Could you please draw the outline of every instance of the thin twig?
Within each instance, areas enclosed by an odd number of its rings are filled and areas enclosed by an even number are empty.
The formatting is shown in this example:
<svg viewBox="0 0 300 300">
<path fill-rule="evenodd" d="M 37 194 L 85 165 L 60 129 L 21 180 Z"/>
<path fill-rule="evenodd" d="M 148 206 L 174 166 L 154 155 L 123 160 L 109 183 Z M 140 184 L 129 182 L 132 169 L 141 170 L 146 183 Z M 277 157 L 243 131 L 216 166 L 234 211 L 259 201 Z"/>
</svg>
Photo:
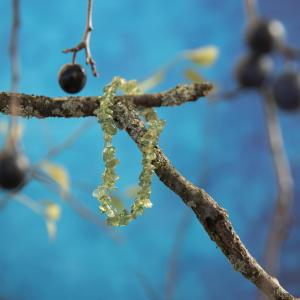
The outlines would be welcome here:
<svg viewBox="0 0 300 300">
<path fill-rule="evenodd" d="M 59 154 L 64 150 L 69 147 L 77 141 L 79 140 L 79 139 L 85 131 L 91 127 L 94 123 L 92 120 L 88 120 L 85 122 L 80 126 L 67 138 L 61 143 L 51 148 L 48 152 L 42 159 L 39 163 L 40 164 L 47 160 L 51 159 Z"/>
<path fill-rule="evenodd" d="M 174 299 L 174 296 L 176 291 L 178 272 L 178 264 L 179 258 L 181 254 L 187 234 L 192 218 L 191 217 L 190 211 L 185 211 L 175 233 L 175 238 L 170 257 L 166 275 L 165 298 L 166 300 L 170 300 Z"/>
<path fill-rule="evenodd" d="M 31 210 L 36 214 L 44 216 L 45 214 L 45 209 L 39 202 L 35 201 L 29 197 L 28 197 L 24 194 L 19 193 L 15 195 L 14 194 L 14 199 L 18 202 L 25 206 Z"/>
<path fill-rule="evenodd" d="M 12 0 L 12 9 L 13 13 L 11 34 L 10 38 L 9 51 L 11 62 L 11 89 L 12 93 L 10 99 L 9 107 L 11 116 L 10 121 L 7 142 L 8 145 L 14 147 L 16 144 L 18 139 L 18 135 L 17 133 L 18 129 L 16 117 L 18 108 L 18 98 L 14 95 L 18 90 L 20 78 L 20 73 L 18 52 L 19 40 L 20 16 L 20 4 L 19 0 Z"/>
<path fill-rule="evenodd" d="M 160 296 L 159 295 L 153 287 L 149 280 L 142 272 L 138 271 L 137 270 L 136 275 L 142 286 L 149 300 L 161 300 Z"/>
<path fill-rule="evenodd" d="M 15 93 L 18 89 L 19 82 L 20 78 L 19 68 L 18 47 L 19 32 L 20 22 L 20 5 L 19 0 L 12 0 L 13 14 L 12 23 L 12 27 L 10 41 L 9 51 L 11 59 L 11 90 Z"/>
<path fill-rule="evenodd" d="M 33 177 L 39 182 L 45 185 L 49 190 L 54 192 L 60 194 L 62 199 L 83 219 L 95 225 L 102 230 L 109 234 L 109 235 L 114 241 L 119 243 L 122 241 L 122 237 L 115 232 L 103 222 L 101 220 L 98 214 L 97 214 L 92 211 L 87 207 L 70 192 L 65 191 L 50 177 L 46 174 L 41 172 L 34 172 Z"/>
<path fill-rule="evenodd" d="M 264 254 L 265 263 L 265 267 L 268 272 L 274 276 L 278 276 L 280 261 L 280 254 L 284 243 L 289 233 L 291 221 L 291 212 L 294 195 L 294 185 L 289 163 L 287 157 L 284 144 L 281 130 L 277 114 L 277 108 L 271 92 L 265 87 L 262 92 L 264 97 L 264 104 L 266 123 L 268 134 L 268 138 L 272 155 L 274 167 L 276 175 L 278 190 L 277 200 L 272 218 Z M 261 295 L 260 300 L 265 298 Z"/>
<path fill-rule="evenodd" d="M 91 32 L 93 31 L 92 18 L 93 4 L 93 0 L 88 0 L 87 16 L 86 25 L 83 37 L 80 43 L 76 46 L 72 48 L 65 49 L 62 53 L 68 53 L 72 52 L 73 53 L 72 62 L 75 63 L 76 61 L 77 52 L 83 49 L 85 50 L 86 62 L 86 64 L 89 64 L 91 68 L 92 72 L 95 77 L 98 76 L 96 65 L 95 61 L 93 59 L 90 48 L 90 44 Z"/>
<path fill-rule="evenodd" d="M 300 49 L 292 47 L 286 44 L 280 44 L 278 47 L 278 51 L 288 60 L 292 60 L 299 59 L 300 57 Z"/>
<path fill-rule="evenodd" d="M 15 195 L 11 193 L 7 193 L 3 195 L 4 196 L 0 198 L 0 210 L 4 209 L 13 198 L 14 196 Z"/>
<path fill-rule="evenodd" d="M 53 98 L 42 96 L 38 96 L 23 94 L 15 94 L 19 102 L 18 116 L 29 117 L 35 116 L 39 118 L 52 117 L 80 117 L 95 116 L 94 111 L 98 108 L 102 98 L 98 96 L 92 97 L 71 97 Z M 116 96 L 116 101 L 132 102 L 137 106 L 149 107 L 172 106 L 181 105 L 187 102 L 195 101 L 201 97 L 207 96 L 213 90 L 213 85 L 209 83 L 201 83 L 199 84 L 181 85 L 164 92 L 154 94 L 128 95 Z M 11 94 L 12 93 L 0 92 L 0 112 L 8 114 L 10 113 L 8 107 Z"/>
<path fill-rule="evenodd" d="M 238 87 L 236 88 L 231 90 L 218 92 L 210 94 L 207 98 L 213 102 L 221 101 L 226 100 L 233 100 L 237 98 L 242 90 L 240 87 Z"/>
<path fill-rule="evenodd" d="M 245 2 L 245 7 L 246 13 L 248 20 L 248 22 L 250 22 L 254 21 L 257 17 L 257 5 L 256 0 L 244 0 Z"/>
</svg>

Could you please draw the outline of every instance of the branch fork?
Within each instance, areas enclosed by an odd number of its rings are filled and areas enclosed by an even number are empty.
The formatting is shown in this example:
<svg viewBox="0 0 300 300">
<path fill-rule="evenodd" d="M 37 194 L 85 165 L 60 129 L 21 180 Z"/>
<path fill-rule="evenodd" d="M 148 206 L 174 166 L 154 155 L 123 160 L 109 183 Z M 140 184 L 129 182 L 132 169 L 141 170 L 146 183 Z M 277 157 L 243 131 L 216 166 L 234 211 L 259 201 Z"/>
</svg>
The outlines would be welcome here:
<svg viewBox="0 0 300 300">
<path fill-rule="evenodd" d="M 78 52 L 84 49 L 85 50 L 86 62 L 87 65 L 90 65 L 92 72 L 95 77 L 99 76 L 98 75 L 96 67 L 96 63 L 93 58 L 91 53 L 90 46 L 90 42 L 91 34 L 93 30 L 92 21 L 92 8 L 93 0 L 88 0 L 88 9 L 86 26 L 84 34 L 82 39 L 80 43 L 76 46 L 72 48 L 65 49 L 62 53 L 73 53 L 72 60 L 73 65 L 76 61 L 77 53 Z"/>
</svg>

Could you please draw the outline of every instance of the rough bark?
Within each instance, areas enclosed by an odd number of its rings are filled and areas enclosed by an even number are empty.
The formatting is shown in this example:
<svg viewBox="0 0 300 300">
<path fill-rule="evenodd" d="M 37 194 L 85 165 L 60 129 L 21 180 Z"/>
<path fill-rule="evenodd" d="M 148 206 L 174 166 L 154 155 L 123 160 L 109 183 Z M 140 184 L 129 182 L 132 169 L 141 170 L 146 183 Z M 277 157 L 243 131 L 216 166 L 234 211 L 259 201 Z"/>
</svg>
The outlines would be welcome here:
<svg viewBox="0 0 300 300">
<path fill-rule="evenodd" d="M 0 112 L 8 114 L 9 110 L 9 104 L 12 97 L 16 98 L 18 104 L 17 115 L 24 117 L 35 117 L 39 118 L 54 117 L 62 117 L 66 118 L 75 117 L 82 117 L 95 116 L 94 112 L 98 107 L 102 97 L 96 96 L 84 97 L 76 96 L 53 98 L 42 96 L 38 96 L 26 94 L 15 94 L 4 92 L 0 92 Z M 117 96 L 118 101 L 132 102 L 138 106 L 148 107 L 171 106 L 181 105 L 182 104 L 189 101 L 195 101 L 200 97 L 206 96 L 213 88 L 212 84 L 208 83 L 200 83 L 202 84 L 180 85 L 165 92 L 154 94 L 132 95 Z"/>
</svg>

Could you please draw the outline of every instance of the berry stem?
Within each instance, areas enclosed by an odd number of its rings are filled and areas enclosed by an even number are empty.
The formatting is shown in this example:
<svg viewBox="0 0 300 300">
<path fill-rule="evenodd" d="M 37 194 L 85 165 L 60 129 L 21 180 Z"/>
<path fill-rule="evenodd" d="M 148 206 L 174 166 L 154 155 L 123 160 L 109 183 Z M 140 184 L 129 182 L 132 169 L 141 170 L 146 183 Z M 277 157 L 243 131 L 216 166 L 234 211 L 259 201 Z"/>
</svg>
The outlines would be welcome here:
<svg viewBox="0 0 300 300">
<path fill-rule="evenodd" d="M 20 19 L 20 5 L 19 0 L 13 0 L 12 2 L 13 16 L 12 25 L 11 36 L 10 40 L 9 51 L 11 58 L 11 75 L 12 73 L 11 82 L 11 91 L 16 92 L 18 88 L 20 76 L 19 71 L 18 49 L 18 39 L 19 35 Z"/>
<path fill-rule="evenodd" d="M 88 0 L 87 18 L 86 25 L 83 37 L 82 39 L 76 47 L 70 48 L 64 50 L 63 53 L 68 53 L 72 52 L 73 53 L 72 60 L 73 65 L 76 61 L 77 52 L 81 51 L 83 49 L 85 50 L 86 62 L 86 64 L 90 65 L 92 72 L 95 77 L 99 76 L 98 75 L 96 67 L 96 63 L 93 59 L 90 48 L 90 43 L 91 33 L 93 30 L 92 21 L 93 1 L 94 0 Z"/>
<path fill-rule="evenodd" d="M 245 0 L 245 8 L 247 17 L 249 22 L 250 22 L 256 19 L 257 17 L 257 5 L 256 0 Z"/>
<path fill-rule="evenodd" d="M 279 45 L 279 49 L 278 49 L 281 54 L 288 60 L 293 60 L 300 59 L 300 49 L 292 47 L 288 45 L 284 44 L 285 45 Z"/>
</svg>

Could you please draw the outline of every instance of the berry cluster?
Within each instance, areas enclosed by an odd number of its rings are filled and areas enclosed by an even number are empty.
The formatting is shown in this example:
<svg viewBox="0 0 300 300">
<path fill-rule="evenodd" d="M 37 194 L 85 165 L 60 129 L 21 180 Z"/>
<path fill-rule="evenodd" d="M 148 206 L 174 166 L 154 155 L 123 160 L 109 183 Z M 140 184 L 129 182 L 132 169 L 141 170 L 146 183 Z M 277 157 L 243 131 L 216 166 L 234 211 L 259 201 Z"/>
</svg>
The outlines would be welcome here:
<svg viewBox="0 0 300 300">
<path fill-rule="evenodd" d="M 274 79 L 271 76 L 272 69 L 273 65 L 271 57 L 272 53 L 283 48 L 285 44 L 285 29 L 282 23 L 277 20 L 268 20 L 261 18 L 255 18 L 250 21 L 246 29 L 246 42 L 248 49 L 248 53 L 237 62 L 235 73 L 238 84 L 242 88 L 260 88 L 266 85 L 270 85 L 275 101 L 280 109 L 288 111 L 294 111 L 300 108 L 300 73 L 292 67 L 284 71 Z"/>
</svg>

